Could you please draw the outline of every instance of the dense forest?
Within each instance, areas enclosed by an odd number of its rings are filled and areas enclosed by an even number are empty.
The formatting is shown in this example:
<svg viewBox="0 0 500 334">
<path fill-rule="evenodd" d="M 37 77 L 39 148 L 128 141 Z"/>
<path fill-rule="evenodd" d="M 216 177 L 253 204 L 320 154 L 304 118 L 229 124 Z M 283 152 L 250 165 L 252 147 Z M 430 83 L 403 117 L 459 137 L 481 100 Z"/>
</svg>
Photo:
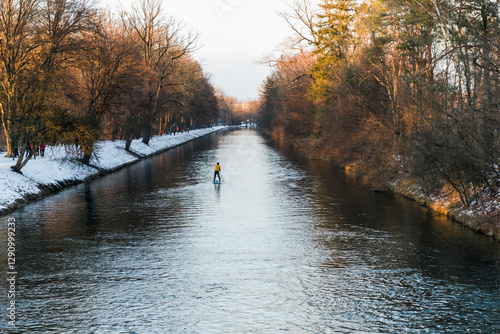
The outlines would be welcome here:
<svg viewBox="0 0 500 334">
<path fill-rule="evenodd" d="M 376 184 L 390 185 L 404 178 L 428 193 L 447 193 L 462 205 L 469 206 L 477 197 L 496 196 L 500 185 L 500 133 L 500 41 L 499 2 L 495 0 L 324 0 L 317 6 L 313 6 L 306 0 L 299 0 L 282 14 L 296 36 L 279 58 L 270 60 L 273 70 L 262 87 L 262 104 L 259 115 L 259 125 L 270 134 L 293 143 L 315 159 L 327 159 Z"/>
<path fill-rule="evenodd" d="M 163 13 L 160 0 L 141 0 L 129 9 L 113 15 L 106 11 L 93 7 L 87 0 L 0 0 L 0 107 L 2 127 L 1 141 L 6 145 L 7 156 L 19 155 L 13 168 L 18 173 L 32 156 L 24 151 L 41 143 L 66 145 L 85 163 L 89 162 L 97 139 L 124 139 L 128 150 L 132 139 L 141 138 L 147 145 L 152 135 L 207 126 L 217 122 L 220 102 L 207 74 L 192 55 L 197 46 L 197 36 L 175 19 Z"/>
</svg>

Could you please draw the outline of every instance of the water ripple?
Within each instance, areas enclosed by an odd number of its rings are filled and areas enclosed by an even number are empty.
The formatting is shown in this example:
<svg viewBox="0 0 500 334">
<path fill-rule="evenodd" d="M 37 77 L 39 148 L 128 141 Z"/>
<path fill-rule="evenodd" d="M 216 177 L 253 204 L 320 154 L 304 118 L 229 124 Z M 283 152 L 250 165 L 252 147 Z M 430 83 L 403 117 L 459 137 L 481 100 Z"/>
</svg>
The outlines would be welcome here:
<svg viewBox="0 0 500 334">
<path fill-rule="evenodd" d="M 20 242 L 18 253 L 20 274 L 18 333 L 433 333 L 500 333 L 500 246 L 422 211 L 415 204 L 360 189 L 339 172 L 328 166 L 293 158 L 287 151 L 273 149 L 253 131 L 241 131 L 207 138 L 93 182 L 33 204 L 18 212 Z M 221 186 L 211 184 L 213 161 L 221 161 L 225 182 Z M 6 279 L 0 286 L 0 307 L 6 307 Z M 6 234 L 1 226 L 0 237 L 4 243 Z"/>
</svg>

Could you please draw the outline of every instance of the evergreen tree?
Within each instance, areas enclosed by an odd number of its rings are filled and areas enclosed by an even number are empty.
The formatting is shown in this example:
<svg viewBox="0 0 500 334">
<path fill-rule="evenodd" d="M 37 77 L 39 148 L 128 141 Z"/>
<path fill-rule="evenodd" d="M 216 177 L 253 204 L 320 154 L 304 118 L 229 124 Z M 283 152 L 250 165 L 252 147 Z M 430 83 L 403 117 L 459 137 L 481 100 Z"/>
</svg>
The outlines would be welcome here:
<svg viewBox="0 0 500 334">
<path fill-rule="evenodd" d="M 353 48 L 354 39 L 354 34 L 352 30 L 357 6 L 355 0 L 323 0 L 321 4 L 319 5 L 321 9 L 318 15 L 317 26 L 317 34 L 316 49 L 314 52 L 317 56 L 317 60 L 312 69 L 312 74 L 314 81 L 312 89 L 313 96 L 317 99 L 323 101 L 327 101 L 335 97 L 336 93 L 336 89 L 339 82 L 339 68 L 347 66 L 349 60 L 349 56 Z"/>
</svg>

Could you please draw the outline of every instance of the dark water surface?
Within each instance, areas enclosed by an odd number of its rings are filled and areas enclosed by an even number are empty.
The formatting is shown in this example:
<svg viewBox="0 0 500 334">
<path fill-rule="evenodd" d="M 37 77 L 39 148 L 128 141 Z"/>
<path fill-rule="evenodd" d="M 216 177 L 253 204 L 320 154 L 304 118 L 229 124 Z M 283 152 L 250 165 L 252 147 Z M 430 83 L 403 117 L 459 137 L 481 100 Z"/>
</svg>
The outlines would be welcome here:
<svg viewBox="0 0 500 334">
<path fill-rule="evenodd" d="M 0 331 L 18 333 L 384 333 L 500 333 L 500 243 L 473 233 L 443 218 L 426 212 L 410 201 L 368 191 L 327 165 L 302 160 L 285 151 L 271 147 L 254 131 L 242 130 L 211 135 L 87 184 L 73 187 L 1 218 L 0 243 L 6 249 L 8 216 L 16 218 L 16 330 L 8 326 L 7 310 L 8 294 L 6 251 L 1 253 Z M 221 162 L 224 184 L 217 186 L 211 183 L 213 164 Z"/>
</svg>

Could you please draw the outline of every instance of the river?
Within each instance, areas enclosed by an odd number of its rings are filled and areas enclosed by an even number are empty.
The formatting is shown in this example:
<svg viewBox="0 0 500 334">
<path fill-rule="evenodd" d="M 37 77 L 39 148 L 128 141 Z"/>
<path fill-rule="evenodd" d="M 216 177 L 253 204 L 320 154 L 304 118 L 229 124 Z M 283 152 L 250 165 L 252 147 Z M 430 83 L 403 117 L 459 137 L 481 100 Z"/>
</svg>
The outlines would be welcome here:
<svg viewBox="0 0 500 334">
<path fill-rule="evenodd" d="M 9 289 L 6 250 L 0 261 L 2 283 L 0 287 L 1 329 L 8 333 L 419 333 L 500 333 L 500 242 L 472 232 L 405 199 L 369 191 L 337 170 L 323 163 L 305 160 L 289 151 L 269 144 L 254 130 L 239 130 L 212 134 L 88 183 L 69 188 L 0 218 L 0 243 L 6 249 L 8 218 L 14 218 L 16 230 L 16 271 L 15 298 L 8 298 Z M 221 163 L 223 183 L 217 186 L 211 182 L 215 162 Z M 15 328 L 8 324 L 8 303 L 14 299 L 16 307 Z"/>
</svg>

